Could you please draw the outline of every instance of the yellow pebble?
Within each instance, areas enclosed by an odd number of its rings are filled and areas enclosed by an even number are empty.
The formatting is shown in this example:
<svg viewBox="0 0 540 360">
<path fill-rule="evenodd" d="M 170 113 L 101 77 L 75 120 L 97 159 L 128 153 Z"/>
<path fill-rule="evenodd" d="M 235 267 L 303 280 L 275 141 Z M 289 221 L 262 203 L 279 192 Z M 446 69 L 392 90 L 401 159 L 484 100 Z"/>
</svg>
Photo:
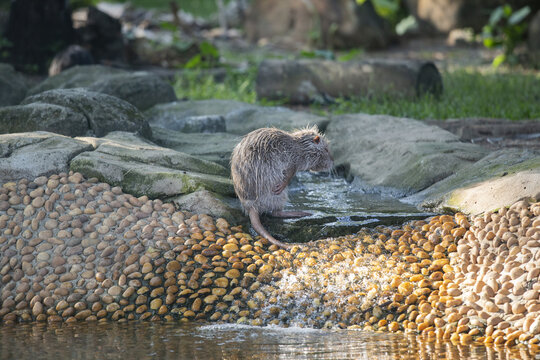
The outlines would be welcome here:
<svg viewBox="0 0 540 360">
<path fill-rule="evenodd" d="M 232 279 L 237 278 L 241 275 L 240 274 L 239 270 L 235 269 L 229 269 L 225 274 L 226 277 Z"/>
<path fill-rule="evenodd" d="M 412 283 L 408 282 L 403 282 L 405 283 L 401 283 L 398 287 L 398 291 L 401 295 L 406 296 L 412 293 L 413 289 L 413 287 Z"/>
<path fill-rule="evenodd" d="M 155 298 L 157 299 L 153 299 L 150 304 L 150 308 L 153 310 L 158 310 L 162 305 L 162 300 L 159 298 Z"/>
</svg>

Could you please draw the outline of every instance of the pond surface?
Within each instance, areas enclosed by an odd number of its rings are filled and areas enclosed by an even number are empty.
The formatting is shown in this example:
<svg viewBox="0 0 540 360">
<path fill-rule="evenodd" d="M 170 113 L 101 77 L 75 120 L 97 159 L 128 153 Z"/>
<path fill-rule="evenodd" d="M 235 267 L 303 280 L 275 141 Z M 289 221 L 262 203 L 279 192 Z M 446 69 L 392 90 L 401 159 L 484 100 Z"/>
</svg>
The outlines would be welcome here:
<svg viewBox="0 0 540 360">
<path fill-rule="evenodd" d="M 400 201 L 394 197 L 373 193 L 367 193 L 350 184 L 343 177 L 304 172 L 298 173 L 289 187 L 289 197 L 290 201 L 285 210 L 298 210 L 310 212 L 311 216 L 298 219 L 281 219 L 264 216 L 262 222 L 272 235 L 279 239 L 290 242 L 303 242 L 331 237 L 337 237 L 356 233 L 364 227 L 372 228 L 380 225 L 389 226 L 399 226 L 410 220 L 424 219 L 435 214 L 419 211 L 415 206 Z"/>
<path fill-rule="evenodd" d="M 472 345 L 466 346 L 423 341 L 415 335 L 411 335 L 341 330 L 314 330 L 298 328 L 255 327 L 239 325 L 211 325 L 143 322 L 111 323 L 102 324 L 90 323 L 48 325 L 44 324 L 21 324 L 10 326 L 0 326 L 0 359 L 200 359 L 371 359 L 540 359 L 539 355 L 533 355 L 527 348 L 499 349 Z"/>
</svg>

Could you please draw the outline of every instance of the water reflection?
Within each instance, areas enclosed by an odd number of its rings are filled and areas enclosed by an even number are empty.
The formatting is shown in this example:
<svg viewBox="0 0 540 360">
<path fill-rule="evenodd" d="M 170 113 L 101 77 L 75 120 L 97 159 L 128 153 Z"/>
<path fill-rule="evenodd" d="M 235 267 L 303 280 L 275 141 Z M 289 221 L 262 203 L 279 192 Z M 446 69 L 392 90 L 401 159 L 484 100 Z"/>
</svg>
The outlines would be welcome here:
<svg viewBox="0 0 540 360">
<path fill-rule="evenodd" d="M 466 346 L 423 340 L 416 335 L 388 334 L 346 330 L 334 331 L 291 328 L 256 327 L 232 325 L 206 325 L 133 322 L 125 323 L 54 325 L 38 324 L 6 326 L 0 327 L 0 359 L 231 359 L 379 359 L 383 360 L 414 359 L 430 360 L 441 359 L 540 359 L 540 355 L 533 355 L 528 347 L 517 347 L 510 350 L 502 348 L 498 349 L 472 345 Z"/>
</svg>

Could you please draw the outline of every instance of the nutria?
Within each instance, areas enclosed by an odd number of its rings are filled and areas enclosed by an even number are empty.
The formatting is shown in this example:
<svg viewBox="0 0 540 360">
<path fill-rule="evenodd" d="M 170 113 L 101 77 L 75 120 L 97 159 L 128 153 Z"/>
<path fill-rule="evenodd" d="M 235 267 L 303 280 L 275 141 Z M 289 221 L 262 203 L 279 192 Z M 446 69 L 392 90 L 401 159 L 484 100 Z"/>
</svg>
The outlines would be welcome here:
<svg viewBox="0 0 540 360">
<path fill-rule="evenodd" d="M 288 247 L 288 244 L 283 243 L 271 236 L 261 223 L 259 215 L 263 213 L 269 213 L 273 216 L 280 217 L 301 217 L 311 214 L 304 212 L 286 212 L 282 211 L 288 199 L 287 186 L 294 175 L 299 171 L 322 171 L 331 169 L 333 165 L 333 160 L 329 152 L 328 143 L 323 135 L 319 133 L 318 128 L 315 126 L 290 133 L 274 128 L 262 128 L 251 132 L 245 136 L 233 150 L 231 160 L 231 172 L 235 191 L 245 212 L 249 216 L 252 226 L 259 234 L 280 247 Z"/>
</svg>

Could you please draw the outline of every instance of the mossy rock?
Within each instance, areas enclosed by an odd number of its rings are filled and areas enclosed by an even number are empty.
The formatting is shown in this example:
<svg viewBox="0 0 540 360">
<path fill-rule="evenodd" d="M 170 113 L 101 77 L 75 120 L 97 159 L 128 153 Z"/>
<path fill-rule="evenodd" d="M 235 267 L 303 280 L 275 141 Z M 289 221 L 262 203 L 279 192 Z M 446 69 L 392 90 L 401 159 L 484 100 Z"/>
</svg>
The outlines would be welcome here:
<svg viewBox="0 0 540 360">
<path fill-rule="evenodd" d="M 87 118 L 81 113 L 66 107 L 53 104 L 35 103 L 30 104 L 11 106 L 0 108 L 0 133 L 14 133 L 38 131 L 48 131 L 68 136 L 75 136 L 87 134 L 89 130 Z"/>
<path fill-rule="evenodd" d="M 34 95 L 49 90 L 55 89 L 86 88 L 91 91 L 107 94 L 121 99 L 126 101 L 133 105 L 142 111 L 160 103 L 175 101 L 177 99 L 173 87 L 158 76 L 147 72 L 128 72 L 123 70 L 101 65 L 89 65 L 85 66 L 76 66 L 66 70 L 55 76 L 48 78 L 41 83 L 35 86 L 28 91 L 29 95 Z"/>
<path fill-rule="evenodd" d="M 28 96 L 35 95 L 49 90 L 58 89 L 81 88 L 87 87 L 102 79 L 112 76 L 127 73 L 123 70 L 101 65 L 86 65 L 84 66 L 77 66 L 64 70 L 59 74 L 48 78 L 28 90 Z"/>
<path fill-rule="evenodd" d="M 203 189 L 209 190 L 219 194 L 228 195 L 234 195 L 234 190 L 226 168 L 218 164 L 170 149 L 160 147 L 131 133 L 121 132 L 114 132 L 103 138 L 77 138 L 92 146 L 96 150 L 81 154 L 71 161 L 71 170 L 80 172 L 87 177 L 96 177 L 103 181 L 120 186 L 126 191 L 138 195 L 146 195 L 153 198 L 165 198 L 194 192 Z"/>
<path fill-rule="evenodd" d="M 132 105 L 125 101 L 109 95 L 93 92 L 80 88 L 73 89 L 63 89 L 51 90 L 26 98 L 21 104 L 21 106 L 39 104 L 50 104 L 69 109 L 68 111 L 79 114 L 85 118 L 87 122 L 87 130 L 83 132 L 79 131 L 67 134 L 71 136 L 80 136 L 92 134 L 99 137 L 103 136 L 112 131 L 120 130 L 125 131 L 137 132 L 146 137 L 151 137 L 151 130 L 142 113 Z M 40 128 L 32 130 L 43 130 Z M 54 131 L 51 128 L 46 130 Z"/>
<path fill-rule="evenodd" d="M 199 158 L 195 156 L 156 145 L 132 133 L 124 132 L 113 132 L 101 139 L 93 138 L 78 138 L 93 144 L 97 152 L 114 156 L 127 162 L 135 162 L 166 167 L 171 169 L 196 172 L 206 174 L 224 176 L 229 176 L 229 170 L 223 166 L 216 163 Z"/>
</svg>

